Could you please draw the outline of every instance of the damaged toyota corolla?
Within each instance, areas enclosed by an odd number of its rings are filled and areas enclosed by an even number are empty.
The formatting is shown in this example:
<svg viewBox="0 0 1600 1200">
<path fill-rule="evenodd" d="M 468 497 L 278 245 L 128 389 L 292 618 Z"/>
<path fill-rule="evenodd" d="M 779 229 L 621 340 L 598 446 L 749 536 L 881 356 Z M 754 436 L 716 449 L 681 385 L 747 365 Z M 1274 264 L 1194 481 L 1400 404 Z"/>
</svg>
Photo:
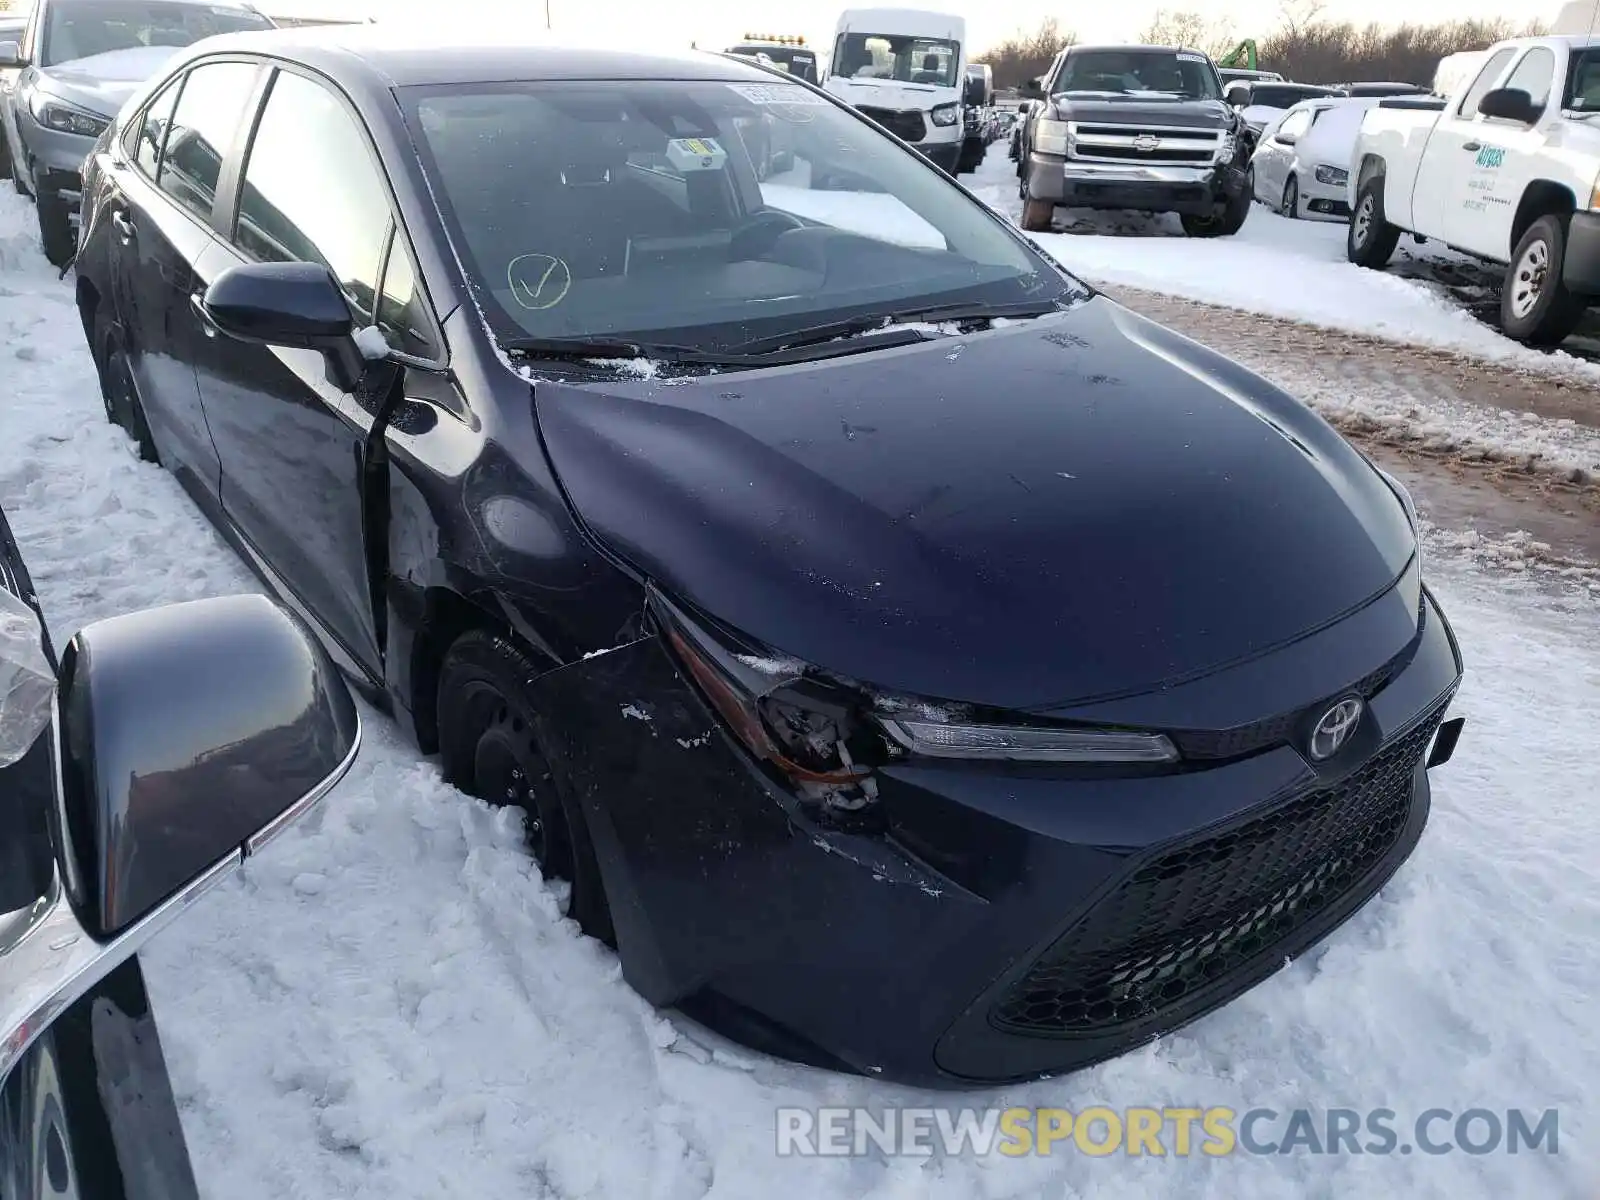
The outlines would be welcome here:
<svg viewBox="0 0 1600 1200">
<path fill-rule="evenodd" d="M 784 1057 L 938 1087 L 1010 1080 L 1075 1069 L 1173 1029 L 1240 993 L 1350 917 L 1414 848 L 1429 810 L 1428 768 L 1449 758 L 1462 726 L 1445 718 L 1463 669 L 1449 625 L 1422 580 L 1416 517 L 1405 491 L 1289 395 L 1085 287 L 921 157 L 815 87 L 738 59 L 536 45 L 448 45 L 422 34 L 355 28 L 252 35 L 198 45 L 126 110 L 88 165 L 78 293 L 112 417 L 177 474 L 261 575 L 310 618 L 338 658 L 467 792 L 524 808 L 530 848 L 583 929 L 617 947 L 625 977 L 643 996 Z"/>
</svg>

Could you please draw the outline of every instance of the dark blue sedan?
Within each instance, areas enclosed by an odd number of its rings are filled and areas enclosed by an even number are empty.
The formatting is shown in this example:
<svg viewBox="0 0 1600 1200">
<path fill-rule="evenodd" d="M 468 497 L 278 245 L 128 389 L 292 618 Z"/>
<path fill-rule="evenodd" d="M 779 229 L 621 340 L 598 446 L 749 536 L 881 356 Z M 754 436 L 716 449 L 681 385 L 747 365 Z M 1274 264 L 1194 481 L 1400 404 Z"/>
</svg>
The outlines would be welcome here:
<svg viewBox="0 0 1600 1200">
<path fill-rule="evenodd" d="M 128 106 L 87 164 L 78 299 L 112 419 L 178 476 L 252 567 L 312 624 L 342 667 L 466 792 L 525 809 L 529 846 L 547 877 L 568 881 L 571 917 L 616 949 L 637 991 L 778 1055 L 935 1086 L 1017 1079 L 1081 1067 L 1183 1024 L 1258 981 L 1349 917 L 1411 853 L 1429 811 L 1427 767 L 1448 758 L 1461 725 L 1445 718 L 1463 669 L 1448 623 L 1423 583 L 1415 517 L 1406 493 L 1304 406 L 1239 366 L 1096 295 L 908 147 L 807 83 L 732 56 L 640 53 L 363 28 L 240 35 L 196 44 Z"/>
</svg>

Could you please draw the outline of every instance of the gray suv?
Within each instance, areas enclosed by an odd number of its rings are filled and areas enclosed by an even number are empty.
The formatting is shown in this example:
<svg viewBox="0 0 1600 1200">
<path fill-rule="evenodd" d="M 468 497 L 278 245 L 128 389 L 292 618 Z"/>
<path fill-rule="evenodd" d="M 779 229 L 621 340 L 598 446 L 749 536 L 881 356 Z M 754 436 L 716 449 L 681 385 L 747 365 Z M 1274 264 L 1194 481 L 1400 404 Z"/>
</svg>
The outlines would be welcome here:
<svg viewBox="0 0 1600 1200">
<path fill-rule="evenodd" d="M 61 267 L 73 257 L 77 242 L 71 221 L 80 197 L 82 164 L 95 140 L 139 86 L 158 71 L 177 50 L 210 35 L 274 27 L 270 20 L 246 4 L 185 0 L 37 0 L 19 42 L 0 39 L 0 74 L 16 73 L 0 91 L 0 134 L 5 141 L 16 191 L 35 197 L 42 246 L 51 263 Z"/>
</svg>

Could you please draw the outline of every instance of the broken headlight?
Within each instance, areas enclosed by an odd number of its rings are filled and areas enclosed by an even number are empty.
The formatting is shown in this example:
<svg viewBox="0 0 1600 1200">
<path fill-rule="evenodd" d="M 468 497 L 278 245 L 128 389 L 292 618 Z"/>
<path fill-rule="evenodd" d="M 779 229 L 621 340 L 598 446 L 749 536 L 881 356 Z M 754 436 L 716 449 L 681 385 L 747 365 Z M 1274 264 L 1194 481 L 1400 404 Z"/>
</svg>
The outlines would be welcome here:
<svg viewBox="0 0 1600 1200">
<path fill-rule="evenodd" d="M 1178 761 L 1178 750 L 1166 735 L 1155 732 L 983 719 L 962 706 L 947 706 L 874 694 L 871 689 L 755 647 L 736 645 L 734 636 L 712 632 L 655 592 L 651 607 L 675 656 L 741 744 L 756 760 L 785 779 L 797 794 L 832 812 L 857 812 L 870 808 L 878 797 L 874 771 L 891 762 L 912 757 L 1027 763 L 1164 765 Z"/>
</svg>

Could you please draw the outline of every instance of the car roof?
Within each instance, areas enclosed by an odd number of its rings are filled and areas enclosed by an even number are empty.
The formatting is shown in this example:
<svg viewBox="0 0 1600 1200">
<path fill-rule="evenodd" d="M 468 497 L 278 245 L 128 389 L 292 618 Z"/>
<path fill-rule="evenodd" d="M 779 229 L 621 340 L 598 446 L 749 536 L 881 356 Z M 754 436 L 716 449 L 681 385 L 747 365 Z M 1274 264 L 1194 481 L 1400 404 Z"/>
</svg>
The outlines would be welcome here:
<svg viewBox="0 0 1600 1200">
<path fill-rule="evenodd" d="M 303 63 L 336 78 L 364 74 L 392 87 L 548 80 L 706 80 L 773 83 L 776 73 L 712 51 L 619 47 L 616 42 L 582 42 L 550 35 L 541 29 L 495 26 L 491 34 L 476 30 L 441 30 L 432 25 L 379 24 L 297 27 L 218 36 L 195 44 L 195 51 L 211 54 L 229 52 L 268 55 Z"/>
</svg>

